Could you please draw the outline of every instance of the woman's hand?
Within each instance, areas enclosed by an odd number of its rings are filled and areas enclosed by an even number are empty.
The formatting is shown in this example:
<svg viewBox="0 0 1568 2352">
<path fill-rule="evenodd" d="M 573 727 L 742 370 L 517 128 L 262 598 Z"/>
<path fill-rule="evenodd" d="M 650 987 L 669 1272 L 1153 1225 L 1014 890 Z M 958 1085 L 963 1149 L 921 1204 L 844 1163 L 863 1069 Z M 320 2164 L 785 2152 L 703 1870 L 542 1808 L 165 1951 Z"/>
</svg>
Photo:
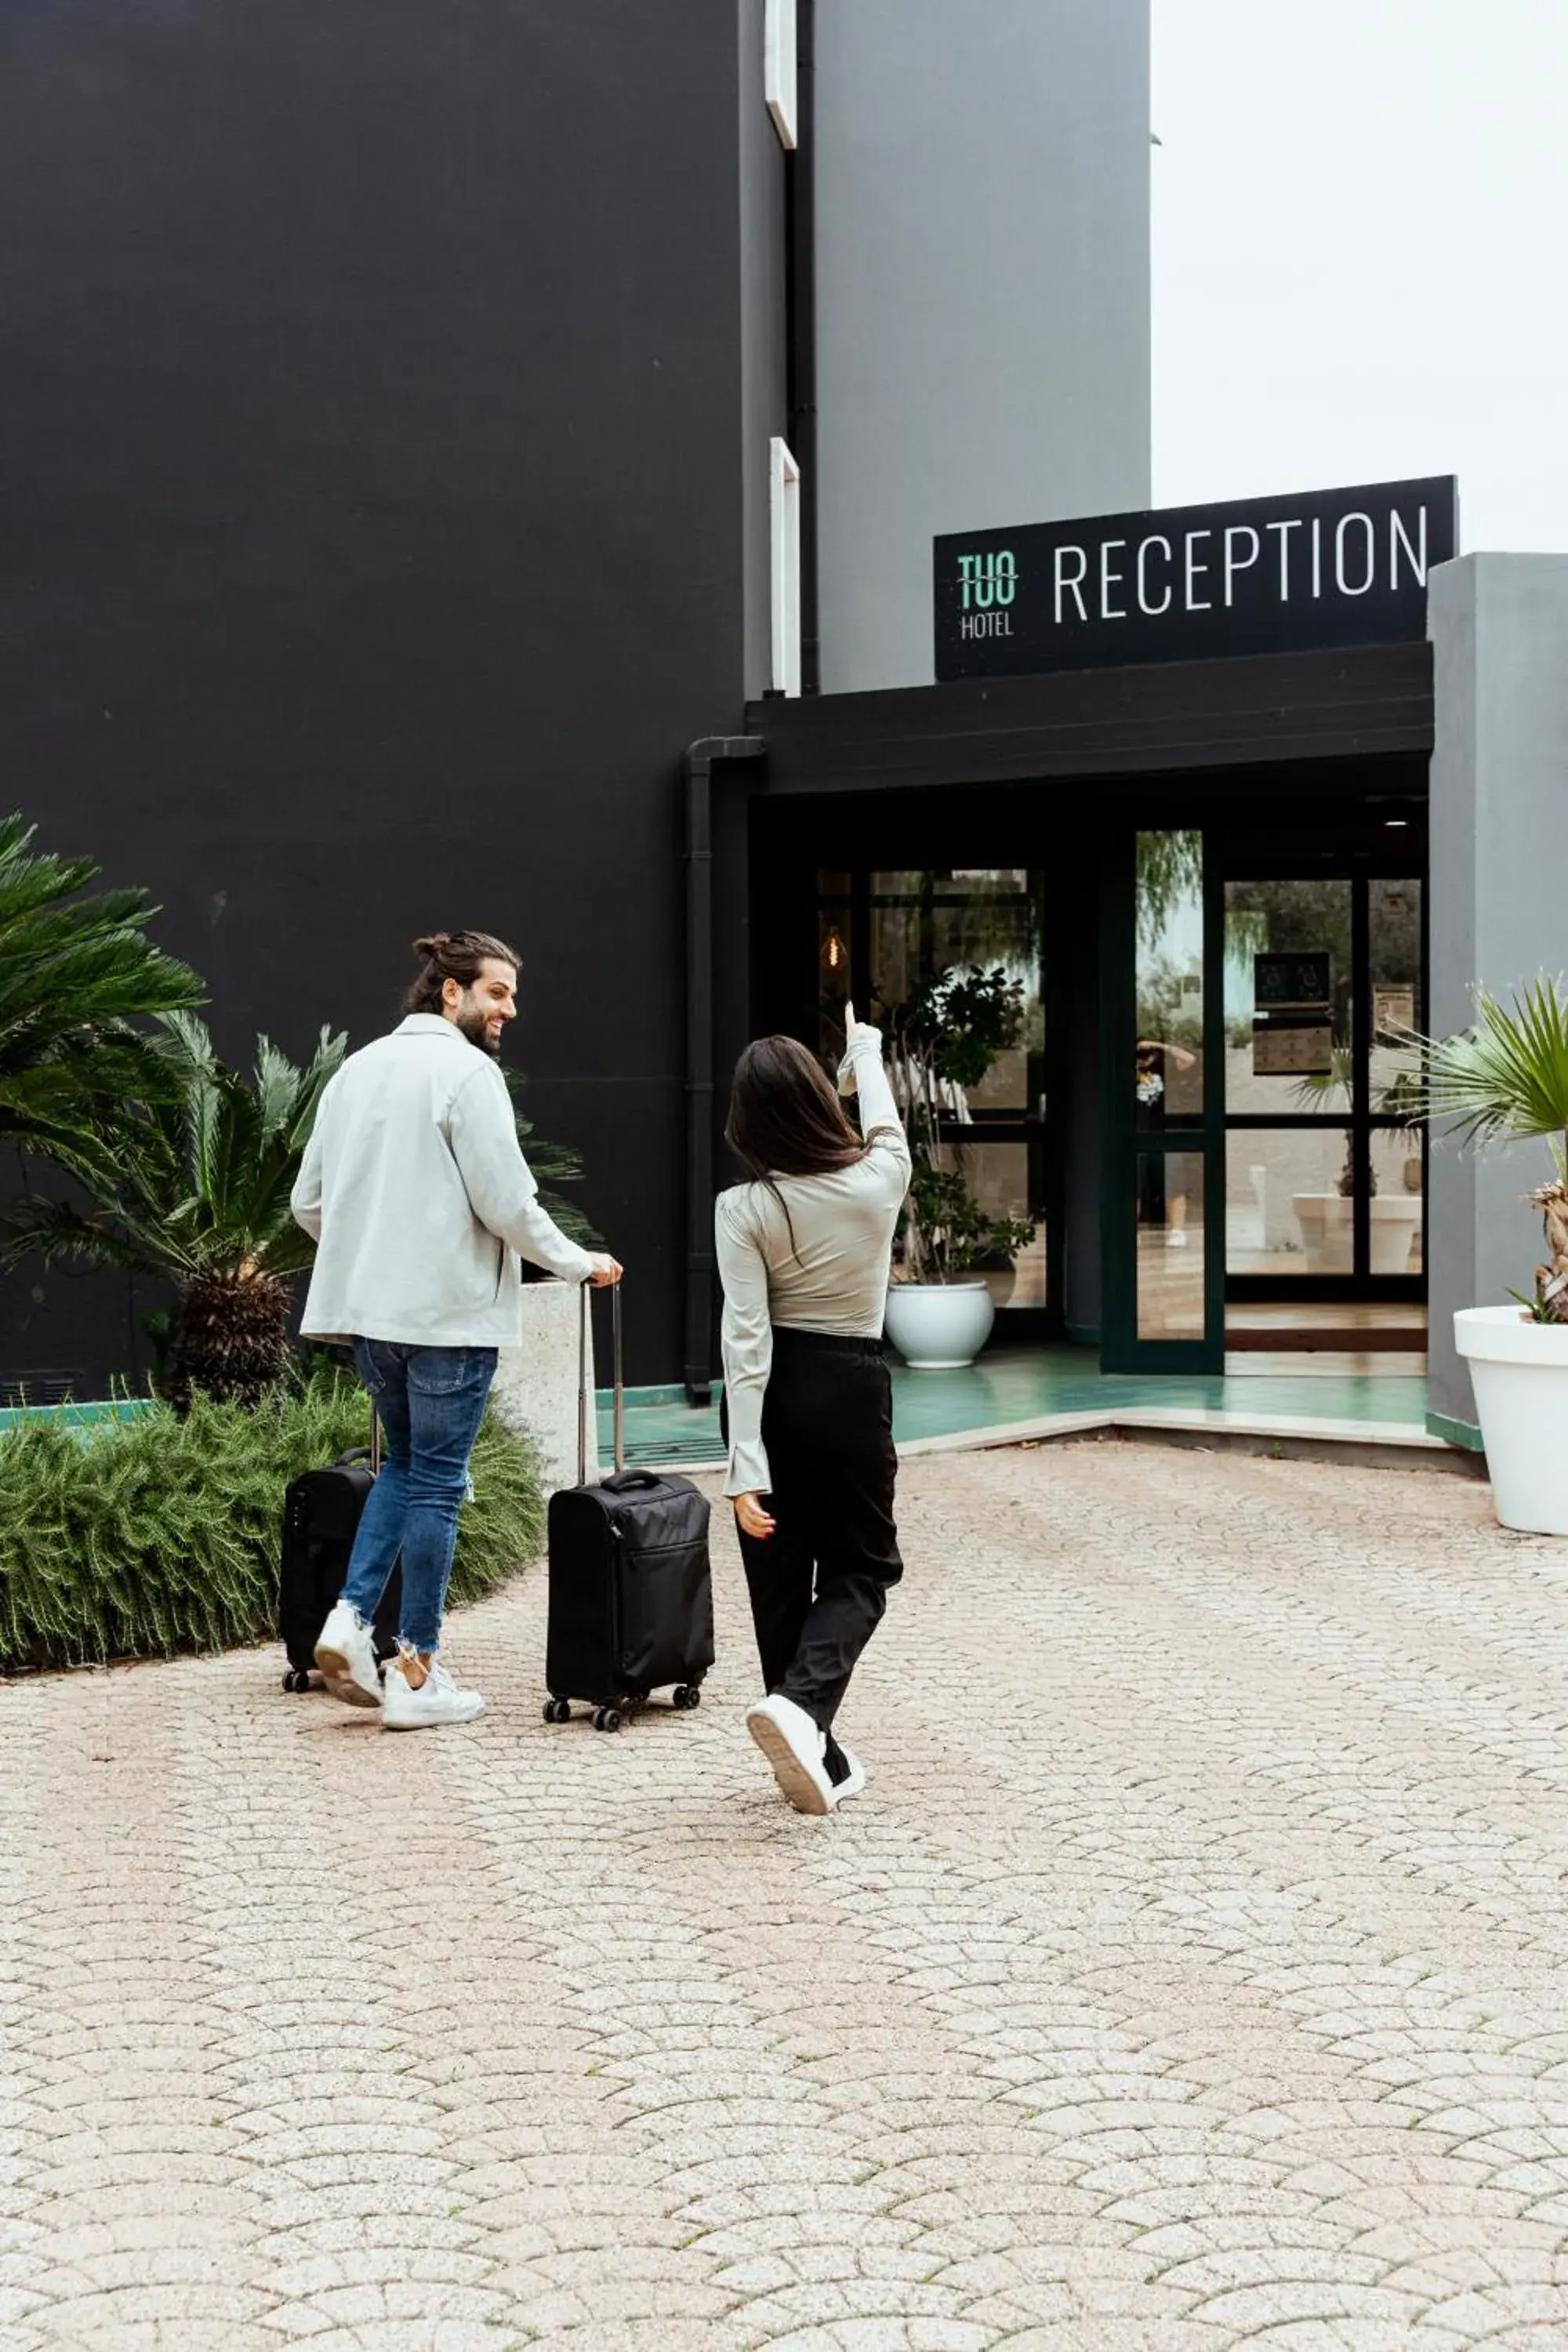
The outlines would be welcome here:
<svg viewBox="0 0 1568 2352">
<path fill-rule="evenodd" d="M 857 1018 L 852 1002 L 847 1001 L 845 1007 L 845 1021 L 846 1054 L 849 1052 L 858 1036 L 877 1034 L 872 1025 L 862 1022 Z"/>
<path fill-rule="evenodd" d="M 763 1507 L 763 1497 L 759 1491 L 733 1497 L 736 1519 L 742 1533 L 761 1540 L 769 1538 L 776 1531 L 776 1522 Z"/>
</svg>

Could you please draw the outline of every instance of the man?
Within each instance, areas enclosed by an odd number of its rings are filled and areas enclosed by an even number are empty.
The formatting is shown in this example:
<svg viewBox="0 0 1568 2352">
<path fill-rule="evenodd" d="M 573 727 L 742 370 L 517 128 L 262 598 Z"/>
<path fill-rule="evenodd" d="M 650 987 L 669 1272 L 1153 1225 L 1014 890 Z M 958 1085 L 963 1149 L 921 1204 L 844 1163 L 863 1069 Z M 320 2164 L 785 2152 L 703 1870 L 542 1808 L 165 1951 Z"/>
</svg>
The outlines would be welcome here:
<svg viewBox="0 0 1568 2352">
<path fill-rule="evenodd" d="M 416 941 L 422 964 L 397 1030 L 351 1056 L 327 1087 L 291 1198 L 294 1216 L 320 1244 L 301 1327 L 307 1336 L 349 1343 L 383 1427 L 386 1457 L 358 1528 L 343 1591 L 327 1620 L 314 1654 L 330 1690 L 353 1705 L 381 1705 L 384 1727 L 405 1729 L 470 1720 L 483 1709 L 481 1695 L 457 1685 L 438 1656 L 443 1612 L 469 1459 L 502 1346 L 518 1342 L 521 1320 L 520 1255 L 570 1282 L 615 1285 L 623 1271 L 613 1256 L 589 1255 L 565 1237 L 540 1206 L 497 1057 L 506 1024 L 516 1016 L 517 953 L 493 936 L 466 930 Z M 380 1685 L 370 1622 L 400 1555 L 403 1571 L 399 1652 Z"/>
</svg>

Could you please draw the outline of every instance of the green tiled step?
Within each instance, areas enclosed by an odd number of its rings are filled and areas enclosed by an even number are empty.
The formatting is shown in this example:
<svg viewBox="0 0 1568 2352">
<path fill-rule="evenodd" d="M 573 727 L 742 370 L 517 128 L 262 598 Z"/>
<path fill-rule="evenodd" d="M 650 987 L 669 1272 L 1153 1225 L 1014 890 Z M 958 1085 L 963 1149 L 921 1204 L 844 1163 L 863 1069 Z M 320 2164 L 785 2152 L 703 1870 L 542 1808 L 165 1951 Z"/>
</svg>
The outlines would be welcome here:
<svg viewBox="0 0 1568 2352">
<path fill-rule="evenodd" d="M 1405 1374 L 1351 1375 L 1320 1374 L 1135 1378 L 1100 1375 L 1096 1352 L 1079 1348 L 997 1351 L 961 1372 L 911 1372 L 899 1365 L 893 1370 L 895 1436 L 906 1444 L 1065 1414 L 1163 1408 L 1329 1423 L 1395 1423 L 1420 1428 L 1427 1413 L 1426 1380 Z M 629 1464 L 718 1462 L 722 1454 L 717 1406 L 696 1410 L 680 1402 L 644 1405 L 627 1401 L 626 1452 Z M 600 1399 L 600 1445 L 606 1459 L 612 1440 L 608 1401 Z"/>
</svg>

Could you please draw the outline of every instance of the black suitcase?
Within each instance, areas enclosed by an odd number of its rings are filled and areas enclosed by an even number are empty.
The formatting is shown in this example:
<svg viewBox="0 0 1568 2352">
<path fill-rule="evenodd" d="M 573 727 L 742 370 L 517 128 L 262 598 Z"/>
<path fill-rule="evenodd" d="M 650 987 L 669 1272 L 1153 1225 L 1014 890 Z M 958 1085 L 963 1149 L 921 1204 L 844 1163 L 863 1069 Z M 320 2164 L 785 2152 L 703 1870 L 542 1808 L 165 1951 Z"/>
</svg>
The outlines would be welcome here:
<svg viewBox="0 0 1568 2352">
<path fill-rule="evenodd" d="M 341 1594 L 356 1531 L 380 1465 L 380 1430 L 373 1413 L 372 1447 L 347 1453 L 329 1466 L 305 1473 L 291 1482 L 286 1493 L 279 1580 L 279 1628 L 289 1664 L 281 1680 L 284 1690 L 298 1693 L 322 1685 L 314 1660 L 315 1645 L 328 1614 Z M 384 1661 L 395 1653 L 401 1599 L 401 1567 L 395 1567 L 373 1622 L 377 1658 Z"/>
<path fill-rule="evenodd" d="M 677 1709 L 695 1707 L 715 1654 L 709 1545 L 710 1505 L 687 1478 L 625 1469 L 620 1292 L 614 1291 L 615 1474 L 597 1486 L 587 1483 L 587 1291 L 584 1287 L 579 1389 L 579 1486 L 552 1496 L 548 1511 L 549 1579 L 545 1720 L 570 1720 L 574 1699 L 593 1705 L 595 1728 L 619 1730 L 627 1708 L 668 1685 Z"/>
</svg>

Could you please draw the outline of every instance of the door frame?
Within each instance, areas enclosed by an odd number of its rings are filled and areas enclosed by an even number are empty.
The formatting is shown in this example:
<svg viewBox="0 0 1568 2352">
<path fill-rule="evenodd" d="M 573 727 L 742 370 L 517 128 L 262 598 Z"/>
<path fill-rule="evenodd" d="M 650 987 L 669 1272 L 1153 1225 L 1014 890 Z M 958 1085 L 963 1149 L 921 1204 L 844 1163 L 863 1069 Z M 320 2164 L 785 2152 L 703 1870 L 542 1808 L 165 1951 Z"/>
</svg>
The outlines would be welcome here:
<svg viewBox="0 0 1568 2352">
<path fill-rule="evenodd" d="M 1223 1090 L 1209 1082 L 1209 1074 L 1224 1071 L 1224 992 L 1212 982 L 1224 959 L 1224 898 L 1211 849 L 1211 826 L 1200 814 L 1190 824 L 1173 824 L 1166 814 L 1149 823 L 1139 810 L 1104 828 L 1100 887 L 1101 1131 L 1101 1370 L 1108 1373 L 1215 1375 L 1225 1370 L 1225 1129 Z M 1138 1128 L 1132 1072 L 1137 1034 L 1136 844 L 1139 833 L 1196 832 L 1203 841 L 1203 1056 L 1205 1079 L 1202 1112 L 1190 1122 L 1156 1130 Z M 1138 1190 L 1140 1160 L 1178 1152 L 1198 1155 L 1203 1163 L 1203 1334 L 1193 1340 L 1141 1338 L 1138 1326 Z"/>
<path fill-rule="evenodd" d="M 1429 999 L 1430 898 L 1428 845 L 1425 828 L 1410 826 L 1415 846 L 1401 857 L 1391 847 L 1323 864 L 1309 875 L 1299 871 L 1300 861 L 1284 855 L 1267 877 L 1239 876 L 1225 850 L 1224 828 L 1219 828 L 1221 883 L 1246 878 L 1339 880 L 1351 888 L 1352 1094 L 1345 1112 L 1226 1114 L 1226 1133 L 1348 1130 L 1356 1187 L 1352 1194 L 1352 1263 L 1350 1272 L 1335 1275 L 1226 1275 L 1226 1302 L 1373 1304 L 1424 1303 L 1427 1294 L 1426 1274 L 1374 1275 L 1371 1270 L 1371 1153 L 1373 1136 L 1399 1132 L 1397 1123 L 1373 1109 L 1371 1099 L 1371 1058 L 1374 1042 L 1372 968 L 1371 893 L 1379 882 L 1415 880 L 1422 891 L 1418 936 L 1418 999 L 1424 1009 Z M 1429 1202 L 1430 1135 L 1421 1129 L 1422 1199 Z"/>
<path fill-rule="evenodd" d="M 754 837 L 751 902 L 767 917 L 754 925 L 751 992 L 761 1027 L 796 1035 L 816 1051 L 817 1038 L 805 1034 L 805 1008 L 817 1001 L 819 870 L 839 870 L 850 877 L 848 948 L 852 981 L 870 972 L 870 875 L 879 870 L 943 870 L 952 865 L 1025 871 L 1041 877 L 1039 984 L 1046 1022 L 1042 1082 L 1046 1116 L 985 1119 L 952 1130 L 947 1140 L 1026 1145 L 1030 1192 L 1046 1226 L 1046 1304 L 998 1310 L 997 1341 L 1038 1348 L 1065 1339 L 1067 1137 L 1071 1057 L 1063 1009 L 1058 908 L 1073 881 L 1047 811 L 1033 790 L 1009 793 L 1003 807 L 990 794 L 929 794 L 905 803 L 893 822 L 887 803 L 854 797 L 837 804 L 780 802 L 773 825 Z"/>
<path fill-rule="evenodd" d="M 1347 880 L 1352 887 L 1352 1101 L 1345 1113 L 1230 1114 L 1225 1100 L 1226 886 L 1236 862 L 1226 847 L 1239 830 L 1236 809 L 1211 803 L 1155 810 L 1135 803 L 1105 827 L 1100 879 L 1100 972 L 1101 1009 L 1101 1370 L 1109 1373 L 1224 1375 L 1227 1346 L 1226 1308 L 1229 1302 L 1416 1303 L 1426 1297 L 1426 1275 L 1372 1275 L 1370 1189 L 1366 1181 L 1373 1136 L 1394 1127 L 1372 1110 L 1369 1089 L 1373 1008 L 1370 981 L 1370 891 L 1378 880 L 1415 879 L 1421 884 L 1420 988 L 1423 1005 L 1429 994 L 1430 862 L 1425 828 L 1415 829 L 1406 853 L 1364 851 L 1313 868 L 1313 878 Z M 1205 1072 L 1221 1073 L 1219 1085 L 1205 1084 L 1202 1114 L 1184 1126 L 1150 1130 L 1137 1127 L 1135 1093 L 1129 1080 L 1136 1034 L 1136 838 L 1151 831 L 1197 832 L 1203 842 L 1204 1056 Z M 1228 1275 L 1226 1265 L 1227 1139 L 1234 1132 L 1316 1129 L 1350 1130 L 1358 1180 L 1354 1199 L 1352 1270 L 1347 1275 Z M 1204 1329 L 1200 1339 L 1146 1339 L 1138 1333 L 1137 1164 L 1143 1154 L 1198 1153 L 1204 1167 Z M 1342 811 L 1323 821 L 1322 835 L 1356 831 L 1356 820 Z M 1293 879 L 1294 853 L 1282 848 L 1278 878 Z M 1429 1139 L 1423 1137 L 1423 1198 L 1428 1198 Z"/>
</svg>

